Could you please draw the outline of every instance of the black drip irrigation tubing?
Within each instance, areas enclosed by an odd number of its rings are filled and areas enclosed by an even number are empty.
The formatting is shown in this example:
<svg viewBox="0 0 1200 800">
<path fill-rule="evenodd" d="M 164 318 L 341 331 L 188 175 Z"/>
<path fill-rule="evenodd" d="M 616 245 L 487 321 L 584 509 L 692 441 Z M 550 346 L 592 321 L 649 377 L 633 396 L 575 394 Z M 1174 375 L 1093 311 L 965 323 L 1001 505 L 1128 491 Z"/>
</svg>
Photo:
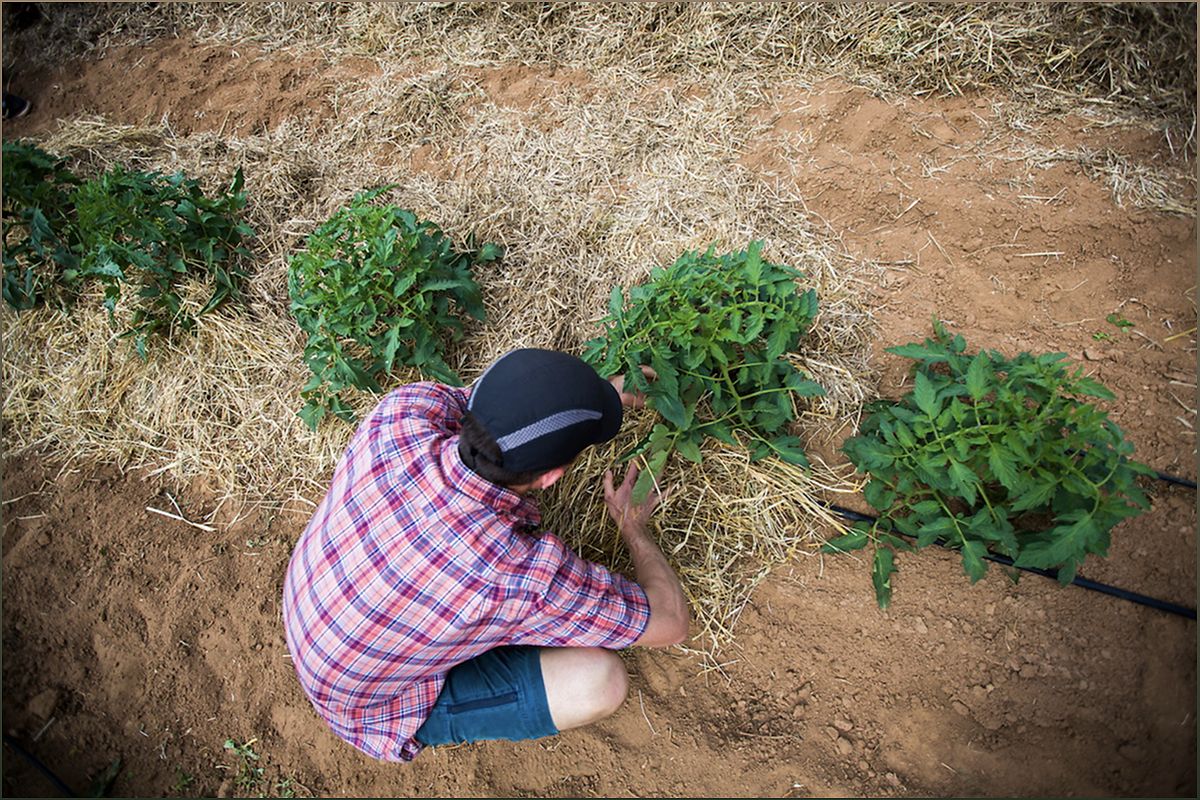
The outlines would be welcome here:
<svg viewBox="0 0 1200 800">
<path fill-rule="evenodd" d="M 1195 490 L 1197 487 L 1197 483 L 1191 480 L 1155 470 L 1153 473 L 1156 478 L 1163 481 Z M 1078 455 L 1081 451 L 1073 450 L 1067 450 L 1068 454 Z"/>
<path fill-rule="evenodd" d="M 35 756 L 23 748 L 15 738 L 6 733 L 3 736 L 3 742 L 11 748 L 55 786 L 65 797 L 74 798 L 79 796 L 59 778 Z"/>
<path fill-rule="evenodd" d="M 1196 619 L 1196 609 L 1176 604 L 1087 579 L 1077 575 L 1072 579 L 1071 584 L 1194 620 Z M 1054 579 L 1058 578 L 1057 570 L 1018 566 L 1008 556 L 989 553 L 982 557 L 990 561 Z M 832 504 L 824 504 L 832 511 L 851 521 L 876 522 L 875 517 Z M 1159 472 L 1155 472 L 1156 476 L 1163 481 L 1195 489 L 1196 482 Z M 935 543 L 949 549 L 947 543 L 939 538 Z"/>
<path fill-rule="evenodd" d="M 1183 606 L 1101 583 L 1076 575 L 1071 583 L 1081 587 L 1182 616 L 1191 619 L 1196 619 L 1196 609 Z M 1010 557 L 989 552 L 982 557 L 988 560 L 1008 566 L 1014 566 L 1020 570 L 1037 574 L 1054 579 L 1058 578 L 1058 571 L 1034 567 L 1016 566 Z M 826 504 L 828 509 L 852 521 L 876 522 L 875 517 L 857 512 L 836 505 Z M 939 538 L 935 543 L 948 549 L 947 543 Z M 895 531 L 898 535 L 905 536 L 901 532 Z"/>
<path fill-rule="evenodd" d="M 1159 480 L 1193 489 L 1197 489 L 1197 485 L 1194 481 L 1161 472 L 1155 471 L 1155 475 Z"/>
</svg>

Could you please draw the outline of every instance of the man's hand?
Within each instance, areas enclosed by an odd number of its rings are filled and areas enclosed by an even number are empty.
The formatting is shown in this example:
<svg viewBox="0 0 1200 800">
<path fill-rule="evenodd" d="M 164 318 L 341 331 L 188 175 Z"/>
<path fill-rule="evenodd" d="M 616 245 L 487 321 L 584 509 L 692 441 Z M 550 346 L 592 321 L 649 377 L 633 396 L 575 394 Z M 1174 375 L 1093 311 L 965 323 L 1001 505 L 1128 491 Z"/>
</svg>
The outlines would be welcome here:
<svg viewBox="0 0 1200 800">
<path fill-rule="evenodd" d="M 647 497 L 641 504 L 635 504 L 632 500 L 632 494 L 640 470 L 635 464 L 630 466 L 620 487 L 614 490 L 614 478 L 612 469 L 606 470 L 604 477 L 605 500 L 608 512 L 623 536 L 629 533 L 644 534 L 652 513 L 663 499 L 656 486 L 652 488 Z"/>
<path fill-rule="evenodd" d="M 631 498 L 639 471 L 636 465 L 631 464 L 620 487 L 615 489 L 612 470 L 607 470 L 604 477 L 605 500 L 608 511 L 616 523 L 633 562 L 638 583 L 645 593 L 650 607 L 650 616 L 643 634 L 634 644 L 641 646 L 662 647 L 683 643 L 689 635 L 690 613 L 688 603 L 680 582 L 659 547 L 645 531 L 653 510 L 665 499 L 654 487 L 643 503 L 635 504 Z"/>
<path fill-rule="evenodd" d="M 614 376 L 608 380 L 612 384 L 619 394 L 623 406 L 628 408 L 645 406 L 645 395 L 637 392 L 624 392 L 625 377 L 623 374 Z M 641 364 L 640 369 L 644 377 L 650 380 L 657 380 L 657 374 L 651 367 Z"/>
</svg>

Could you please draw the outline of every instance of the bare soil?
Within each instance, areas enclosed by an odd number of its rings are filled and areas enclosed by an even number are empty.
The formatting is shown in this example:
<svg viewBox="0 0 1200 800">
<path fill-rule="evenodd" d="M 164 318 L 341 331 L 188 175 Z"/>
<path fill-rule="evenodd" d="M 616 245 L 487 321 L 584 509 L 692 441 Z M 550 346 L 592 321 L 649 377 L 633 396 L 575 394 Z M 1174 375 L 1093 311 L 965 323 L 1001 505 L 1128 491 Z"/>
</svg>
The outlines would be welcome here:
<svg viewBox="0 0 1200 800">
<path fill-rule="evenodd" d="M 599 725 L 538 742 L 431 749 L 409 766 L 373 762 L 333 736 L 305 701 L 290 666 L 279 620 L 280 586 L 290 549 L 306 521 L 303 509 L 256 513 L 227 528 L 206 532 L 150 510 L 203 519 L 216 502 L 202 491 L 104 465 L 62 465 L 49 453 L 8 456 L 3 475 L 3 727 L 77 790 L 119 755 L 115 795 L 229 795 L 237 790 L 225 739 L 255 740 L 266 792 L 329 795 L 583 796 L 1082 795 L 1196 796 L 1196 627 L 1193 621 L 1028 575 L 1015 586 L 997 570 L 971 587 L 953 553 L 902 555 L 892 609 L 876 609 L 865 562 L 807 557 L 777 569 L 755 593 L 717 669 L 680 652 L 630 651 L 631 695 L 621 712 Z M 809 208 L 853 254 L 884 263 L 883 277 L 863 290 L 878 308 L 880 392 L 899 393 L 907 364 L 882 348 L 928 336 L 932 314 L 947 320 L 974 348 L 1065 352 L 1118 394 L 1110 413 L 1153 467 L 1195 480 L 1195 333 L 1196 252 L 1194 220 L 1118 204 L 1102 179 L 1069 161 L 1033 167 L 1021 149 L 1090 147 L 1152 166 L 1177 163 L 1157 133 L 1071 117 L 1015 127 L 997 97 L 924 98 L 887 102 L 846 83 L 777 87 L 772 132 L 735 159 L 763 178 L 802 185 Z M 11 88 L 34 99 L 33 113 L 4 127 L 6 138 L 46 130 L 59 118 L 96 113 L 123 124 L 157 120 L 168 111 L 175 130 L 251 131 L 295 116 L 336 120 L 333 87 L 375 73 L 371 62 L 162 41 L 64 65 L 55 71 L 11 76 Z M 1192 491 L 1158 484 L 1150 512 L 1117 528 L 1109 559 L 1088 561 L 1087 577 L 1178 603 L 1196 604 L 1196 498 Z M 557 86 L 587 87 L 588 75 L 514 66 L 473 75 L 494 102 L 534 109 Z M 5 795 L 55 794 L 45 779 L 5 747 Z M 1137 325 L 1129 334 L 1104 321 L 1115 311 Z"/>
</svg>

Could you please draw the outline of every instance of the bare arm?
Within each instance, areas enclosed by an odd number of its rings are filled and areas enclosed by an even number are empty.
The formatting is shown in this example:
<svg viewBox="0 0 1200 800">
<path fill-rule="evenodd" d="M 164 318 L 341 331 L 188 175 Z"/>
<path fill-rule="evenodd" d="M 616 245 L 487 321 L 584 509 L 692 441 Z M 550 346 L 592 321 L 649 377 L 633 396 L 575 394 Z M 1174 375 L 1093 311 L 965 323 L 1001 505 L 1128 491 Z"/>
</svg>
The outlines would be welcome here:
<svg viewBox="0 0 1200 800">
<path fill-rule="evenodd" d="M 646 594 L 650 607 L 650 618 L 643 635 L 633 644 L 648 647 L 664 647 L 681 643 L 687 639 L 690 620 L 690 611 L 679 580 L 660 549 L 645 531 L 651 514 L 660 501 L 659 493 L 654 489 L 642 504 L 633 504 L 631 494 L 639 472 L 636 466 L 631 466 L 619 488 L 614 489 L 612 470 L 605 472 L 604 483 L 606 505 L 631 555 L 638 583 Z"/>
</svg>

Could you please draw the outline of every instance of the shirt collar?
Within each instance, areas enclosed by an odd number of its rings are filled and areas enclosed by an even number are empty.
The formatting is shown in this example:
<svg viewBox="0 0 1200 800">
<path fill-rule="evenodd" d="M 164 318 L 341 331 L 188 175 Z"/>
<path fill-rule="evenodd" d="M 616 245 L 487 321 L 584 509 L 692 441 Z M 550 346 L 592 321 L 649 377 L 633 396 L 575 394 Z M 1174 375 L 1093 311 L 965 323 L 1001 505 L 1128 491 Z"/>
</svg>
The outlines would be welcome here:
<svg viewBox="0 0 1200 800">
<path fill-rule="evenodd" d="M 538 526 L 541 520 L 540 511 L 533 500 L 507 488 L 493 483 L 476 474 L 464 464 L 458 450 L 459 435 L 454 435 L 444 441 L 441 454 L 442 465 L 450 486 L 470 498 L 490 508 L 503 518 L 515 525 Z"/>
</svg>

